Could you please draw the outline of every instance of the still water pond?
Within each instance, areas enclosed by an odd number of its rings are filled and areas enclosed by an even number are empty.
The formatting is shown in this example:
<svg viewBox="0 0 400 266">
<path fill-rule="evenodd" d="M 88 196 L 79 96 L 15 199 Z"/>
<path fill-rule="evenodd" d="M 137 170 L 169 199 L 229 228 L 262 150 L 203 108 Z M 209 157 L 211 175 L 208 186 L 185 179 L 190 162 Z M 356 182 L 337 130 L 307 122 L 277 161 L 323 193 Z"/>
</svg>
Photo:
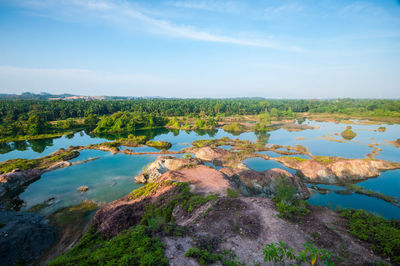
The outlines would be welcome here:
<svg viewBox="0 0 400 266">
<path fill-rule="evenodd" d="M 348 158 L 363 158 L 374 149 L 367 145 L 377 143 L 377 147 L 382 149 L 376 158 L 392 161 L 400 161 L 400 149 L 392 146 L 385 141 L 397 139 L 400 135 L 400 125 L 352 125 L 354 131 L 358 135 L 350 141 L 343 140 L 340 134 L 348 125 L 323 122 L 305 121 L 304 123 L 318 128 L 292 132 L 282 129 L 266 133 L 257 134 L 250 132 L 235 135 L 220 129 L 209 131 L 156 130 L 148 131 L 138 131 L 135 135 L 147 135 L 150 139 L 168 141 L 172 144 L 171 151 L 177 151 L 190 146 L 193 141 L 201 139 L 215 139 L 223 137 L 236 138 L 243 140 L 260 141 L 267 143 L 293 146 L 299 144 L 307 147 L 313 155 L 321 155 L 340 156 Z M 30 185 L 25 192 L 19 196 L 28 203 L 25 209 L 54 196 L 58 203 L 44 211 L 49 212 L 61 207 L 78 203 L 84 198 L 104 202 L 108 202 L 120 198 L 139 186 L 134 183 L 133 177 L 139 173 L 143 167 L 156 159 L 157 155 L 142 155 L 138 156 L 121 154 L 113 155 L 107 152 L 91 150 L 85 150 L 73 161 L 78 161 L 96 157 L 101 157 L 97 160 L 46 173 L 36 182 Z M 0 145 L 0 161 L 16 158 L 25 158 L 29 159 L 45 156 L 61 148 L 67 148 L 71 145 L 86 145 L 99 143 L 117 138 L 114 136 L 91 136 L 81 131 L 72 135 L 52 139 L 9 143 Z M 315 194 L 309 199 L 310 204 L 327 206 L 334 208 L 338 206 L 345 207 L 362 208 L 382 215 L 389 218 L 395 217 L 400 219 L 400 209 L 381 200 L 361 195 L 341 195 L 333 192 L 325 195 Z M 400 198 L 400 170 L 384 172 L 380 177 L 365 181 L 358 184 L 368 189 Z M 258 158 L 251 158 L 243 162 L 250 168 L 260 171 L 272 168 L 282 168 L 294 173 L 293 169 L 287 168 L 275 161 Z M 120 147 L 139 152 L 157 151 L 156 149 L 144 146 L 136 148 L 126 147 Z M 83 195 L 77 191 L 77 187 L 87 185 L 90 189 Z M 374 131 L 380 126 L 386 126 L 386 132 Z M 276 157 L 281 155 L 271 152 L 265 152 L 268 156 Z M 222 148 L 231 149 L 230 145 Z"/>
</svg>

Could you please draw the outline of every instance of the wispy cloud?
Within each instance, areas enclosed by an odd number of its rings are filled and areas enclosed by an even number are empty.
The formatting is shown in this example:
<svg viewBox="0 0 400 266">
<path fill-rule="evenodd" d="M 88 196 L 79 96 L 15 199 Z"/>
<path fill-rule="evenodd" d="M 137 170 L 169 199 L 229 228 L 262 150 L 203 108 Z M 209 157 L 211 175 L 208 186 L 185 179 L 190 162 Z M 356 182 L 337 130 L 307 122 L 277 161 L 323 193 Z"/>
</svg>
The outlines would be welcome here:
<svg viewBox="0 0 400 266">
<path fill-rule="evenodd" d="M 269 7 L 265 8 L 265 13 L 267 17 L 270 16 L 280 15 L 284 13 L 288 13 L 299 12 L 303 10 L 303 6 L 293 3 L 292 4 L 280 5 L 281 6 Z"/>
<path fill-rule="evenodd" d="M 47 17 L 51 11 L 56 16 L 65 15 L 71 18 L 73 13 L 79 13 L 85 17 L 94 17 L 112 23 L 118 22 L 117 24 L 123 23 L 127 27 L 134 27 L 139 22 L 144 23 L 151 32 L 181 38 L 208 42 L 232 44 L 236 45 L 249 46 L 273 49 L 296 52 L 302 51 L 302 48 L 294 45 L 287 45 L 274 40 L 261 39 L 250 39 L 220 34 L 216 34 L 205 30 L 201 30 L 189 25 L 179 25 L 167 20 L 149 15 L 144 11 L 134 6 L 127 1 L 107 0 L 67 0 L 54 1 L 46 0 L 42 1 L 34 0 L 27 0 L 20 2 L 23 6 L 31 8 L 37 11 L 42 11 Z"/>
<path fill-rule="evenodd" d="M 166 2 L 167 5 L 181 8 L 196 9 L 211 11 L 217 12 L 230 13 L 234 13 L 239 12 L 240 8 L 237 3 L 233 2 L 218 1 L 214 0 L 210 0 L 194 1 L 189 0 L 187 1 L 170 1 Z"/>
</svg>

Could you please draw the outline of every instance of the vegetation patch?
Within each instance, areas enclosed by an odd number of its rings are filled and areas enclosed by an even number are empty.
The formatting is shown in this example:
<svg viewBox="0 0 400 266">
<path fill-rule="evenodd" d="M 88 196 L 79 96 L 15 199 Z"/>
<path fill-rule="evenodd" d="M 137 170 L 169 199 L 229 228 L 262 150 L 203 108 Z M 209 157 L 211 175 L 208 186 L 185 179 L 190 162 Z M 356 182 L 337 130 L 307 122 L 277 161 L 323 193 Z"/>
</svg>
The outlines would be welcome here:
<svg viewBox="0 0 400 266">
<path fill-rule="evenodd" d="M 101 265 L 105 263 L 109 265 L 168 265 L 168 261 L 164 255 L 164 244 L 158 238 L 151 236 L 148 232 L 146 227 L 139 225 L 128 230 L 111 239 L 104 239 L 94 228 L 90 228 L 81 239 L 78 244 L 64 254 L 52 261 L 47 265 Z"/>
<path fill-rule="evenodd" d="M 361 210 L 347 209 L 340 211 L 341 216 L 347 219 L 350 233 L 360 239 L 368 242 L 372 244 L 372 250 L 379 255 L 390 258 L 392 263 L 399 265 L 400 263 L 400 220 L 387 220 L 380 216 Z"/>
<path fill-rule="evenodd" d="M 386 195 L 382 193 L 373 191 L 372 190 L 368 190 L 363 187 L 353 184 L 346 184 L 346 190 L 350 192 L 351 193 L 356 193 L 376 198 L 381 199 L 398 207 L 400 207 L 399 203 L 400 201 L 398 198 Z M 344 190 L 340 190 L 335 192 L 337 192 L 337 193 Z"/>
<path fill-rule="evenodd" d="M 292 185 L 285 179 L 282 177 L 278 183 L 277 191 L 276 195 L 272 199 L 276 204 L 277 209 L 279 213 L 278 217 L 289 220 L 293 221 L 297 221 L 303 216 L 307 215 L 311 212 L 307 208 L 310 204 L 304 200 L 302 200 L 295 196 L 296 188 Z"/>
<path fill-rule="evenodd" d="M 151 140 L 146 142 L 146 145 L 150 147 L 153 147 L 160 150 L 166 150 L 172 147 L 172 144 L 170 142 L 158 140 L 159 141 L 153 141 Z"/>
<path fill-rule="evenodd" d="M 242 124 L 238 123 L 233 123 L 231 124 L 230 124 L 223 126 L 223 128 L 225 131 L 232 132 L 242 132 L 246 131 L 246 127 Z"/>
<path fill-rule="evenodd" d="M 136 147 L 141 145 L 146 144 L 146 143 L 148 139 L 146 136 L 135 136 L 131 134 L 126 138 L 121 138 L 116 141 L 120 143 L 120 145 L 122 145 L 132 147 Z"/>
<path fill-rule="evenodd" d="M 240 196 L 240 192 L 235 190 L 233 190 L 229 188 L 227 188 L 227 197 L 232 198 L 238 198 Z"/>
<path fill-rule="evenodd" d="M 345 159 L 340 157 L 326 156 L 313 156 L 313 160 L 314 160 L 322 164 L 327 164 L 335 162 L 342 159 Z"/>
<path fill-rule="evenodd" d="M 151 113 L 137 112 L 119 111 L 121 112 L 116 112 L 109 116 L 103 116 L 97 124 L 97 127 L 92 131 L 95 133 L 118 133 L 133 132 L 140 129 L 152 129 L 165 126 L 168 121 L 166 118 L 160 116 L 154 115 Z"/>
<path fill-rule="evenodd" d="M 342 137 L 347 140 L 351 140 L 356 137 L 357 134 L 353 131 L 351 126 L 347 126 L 346 130 L 344 130 L 341 134 Z"/>
<path fill-rule="evenodd" d="M 266 262 L 272 262 L 276 264 L 280 263 L 284 264 L 285 260 L 297 262 L 290 265 L 301 265 L 304 263 L 307 265 L 322 264 L 331 266 L 335 265 L 335 256 L 326 249 L 319 249 L 312 244 L 307 242 L 306 243 L 303 250 L 298 253 L 292 248 L 287 245 L 288 244 L 281 242 L 275 243 L 267 244 L 263 250 L 264 260 Z"/>
<path fill-rule="evenodd" d="M 298 162 L 303 162 L 308 160 L 300 157 L 292 156 L 284 156 L 279 158 L 284 158 L 284 159 L 293 161 Z"/>
<path fill-rule="evenodd" d="M 0 173 L 7 173 L 17 168 L 24 170 L 34 169 L 34 168 L 42 170 L 59 161 L 64 161 L 69 160 L 80 155 L 78 151 L 71 151 L 63 149 L 59 149 L 58 151 L 48 156 L 36 159 L 13 159 L 5 161 L 0 163 Z"/>
</svg>

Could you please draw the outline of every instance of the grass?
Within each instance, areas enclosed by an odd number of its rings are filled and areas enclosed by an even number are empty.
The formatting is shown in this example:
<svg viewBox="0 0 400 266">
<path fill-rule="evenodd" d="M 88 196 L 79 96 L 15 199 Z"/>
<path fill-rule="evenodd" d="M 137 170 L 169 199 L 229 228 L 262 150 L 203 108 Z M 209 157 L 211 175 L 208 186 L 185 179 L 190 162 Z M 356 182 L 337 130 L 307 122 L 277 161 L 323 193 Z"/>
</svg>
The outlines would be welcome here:
<svg viewBox="0 0 400 266">
<path fill-rule="evenodd" d="M 80 128 L 73 131 L 68 131 L 55 133 L 51 133 L 34 135 L 29 135 L 17 136 L 0 138 L 0 143 L 7 142 L 19 141 L 28 140 L 35 140 L 44 139 L 62 137 L 60 136 L 73 134 L 77 131 L 82 129 L 84 128 Z"/>
<path fill-rule="evenodd" d="M 138 198 L 147 196 L 154 191 L 161 185 L 164 183 L 158 182 L 147 183 L 146 185 L 132 191 L 129 195 L 130 199 L 136 199 Z"/>
<path fill-rule="evenodd" d="M 350 140 L 357 136 L 357 135 L 353 130 L 352 132 L 352 128 L 351 126 L 347 126 L 346 130 L 344 130 L 341 134 L 344 139 L 349 140 Z"/>
<path fill-rule="evenodd" d="M 300 157 L 294 156 L 284 156 L 280 158 L 285 158 L 285 159 L 294 161 L 299 162 L 303 162 L 308 160 Z"/>
<path fill-rule="evenodd" d="M 373 190 L 368 190 L 360 186 L 358 186 L 354 184 L 347 184 L 346 187 L 349 191 L 360 194 L 381 199 L 392 204 L 396 206 L 399 206 L 399 202 L 400 200 L 398 198 L 389 196 L 379 192 L 371 191 Z"/>
<path fill-rule="evenodd" d="M 94 201 L 84 200 L 79 204 L 74 206 L 63 208 L 57 211 L 50 215 L 50 218 L 57 228 L 62 229 L 72 224 L 76 224 L 83 220 L 87 217 L 88 213 L 92 212 L 98 209 L 99 205 Z"/>
<path fill-rule="evenodd" d="M 227 188 L 227 197 L 230 198 L 238 198 L 240 196 L 240 192 L 239 192 L 235 190 L 233 190 L 229 188 Z"/>
<path fill-rule="evenodd" d="M 79 155 L 79 151 L 71 151 L 60 149 L 54 154 L 40 158 L 36 159 L 13 159 L 0 163 L 0 173 L 6 173 L 10 172 L 15 169 L 18 168 L 22 170 L 35 169 L 33 168 L 40 169 L 44 169 L 56 162 L 68 160 L 76 157 Z"/>
<path fill-rule="evenodd" d="M 338 160 L 339 159 L 343 159 L 343 158 L 328 156 L 314 156 L 313 159 L 318 162 L 322 164 L 327 164 L 332 163 Z"/>
<path fill-rule="evenodd" d="M 348 209 L 340 211 L 341 216 L 347 219 L 349 232 L 353 235 L 360 239 L 370 243 L 373 251 L 377 254 L 381 256 L 390 258 L 392 263 L 398 265 L 400 264 L 400 220 L 387 220 L 380 216 L 361 210 Z"/>
<path fill-rule="evenodd" d="M 11 159 L 13 160 L 8 160 L 2 163 L 0 163 L 0 172 L 5 173 L 11 172 L 13 170 L 17 168 L 21 169 L 22 170 L 26 170 L 35 168 L 39 166 L 40 161 L 37 159 L 27 160 L 29 159 Z"/>
<path fill-rule="evenodd" d="M 279 213 L 278 217 L 288 220 L 295 221 L 299 220 L 303 216 L 307 216 L 311 211 L 306 208 L 310 205 L 306 201 L 299 199 L 295 196 L 296 188 L 292 185 L 286 180 L 286 179 L 282 178 L 278 183 L 277 192 L 275 196 L 271 199 L 276 203 L 276 207 Z"/>
<path fill-rule="evenodd" d="M 177 236 L 181 236 L 186 232 L 176 224 L 173 217 L 172 212 L 175 207 L 179 205 L 187 212 L 191 212 L 196 208 L 211 200 L 215 200 L 218 196 L 212 195 L 205 197 L 191 193 L 189 183 L 170 182 L 151 183 L 139 189 L 135 190 L 130 194 L 136 197 L 142 197 L 148 195 L 157 188 L 161 186 L 172 186 L 172 193 L 168 193 L 161 196 L 155 201 L 146 206 L 140 222 L 137 226 L 132 227 L 125 231 L 110 239 L 106 239 L 94 228 L 90 228 L 76 245 L 64 254 L 49 263 L 49 265 L 143 265 L 168 265 L 168 261 L 165 257 L 164 252 L 164 245 L 156 235 L 163 234 Z M 68 224 L 77 218 L 68 213 L 80 210 L 85 206 L 66 209 L 53 218 L 58 225 Z"/>
<path fill-rule="evenodd" d="M 223 126 L 223 129 L 228 132 L 244 132 L 246 129 L 247 128 L 243 125 L 239 123 L 234 123 L 230 124 Z"/>
<path fill-rule="evenodd" d="M 148 139 L 146 136 L 138 136 L 130 135 L 126 138 L 121 138 L 117 140 L 121 145 L 132 147 L 136 147 L 141 145 L 146 144 L 146 143 Z"/>
<path fill-rule="evenodd" d="M 54 260 L 48 263 L 48 265 L 168 265 L 168 261 L 164 255 L 164 244 L 157 238 L 148 234 L 146 226 L 137 226 L 126 231 L 111 239 L 104 239 L 94 228 L 90 228 L 81 239 L 78 244 L 64 254 L 58 257 Z"/>
<path fill-rule="evenodd" d="M 190 257 L 195 259 L 200 265 L 211 265 L 219 262 L 223 265 L 230 266 L 234 266 L 245 265 L 245 264 L 237 260 L 237 255 L 233 252 L 228 250 L 224 250 L 219 252 L 218 253 L 213 245 L 205 245 L 204 244 L 199 247 L 195 246 L 187 250 L 185 254 L 186 257 Z"/>
<path fill-rule="evenodd" d="M 153 141 L 151 140 L 146 142 L 146 145 L 150 147 L 153 147 L 160 150 L 166 150 L 172 147 L 172 145 L 171 143 L 166 141 L 162 141 L 158 140 L 159 141 Z"/>
</svg>

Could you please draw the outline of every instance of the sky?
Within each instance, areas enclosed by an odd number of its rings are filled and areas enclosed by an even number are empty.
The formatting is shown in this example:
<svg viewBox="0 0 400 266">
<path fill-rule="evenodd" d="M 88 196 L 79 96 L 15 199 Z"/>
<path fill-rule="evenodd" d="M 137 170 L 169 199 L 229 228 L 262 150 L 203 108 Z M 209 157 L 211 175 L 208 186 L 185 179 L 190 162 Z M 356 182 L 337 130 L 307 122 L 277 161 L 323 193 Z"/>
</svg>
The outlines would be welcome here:
<svg viewBox="0 0 400 266">
<path fill-rule="evenodd" d="M 153 96 L 192 98 L 213 97 L 320 98 L 400 98 L 400 0 L 366 0 L 362 1 L 340 0 L 255 0 L 248 1 L 212 0 L 162 0 L 158 1 L 104 0 L 0 0 L 0 93 L 45 92 L 57 94 L 66 93 L 82 95 Z"/>
</svg>

